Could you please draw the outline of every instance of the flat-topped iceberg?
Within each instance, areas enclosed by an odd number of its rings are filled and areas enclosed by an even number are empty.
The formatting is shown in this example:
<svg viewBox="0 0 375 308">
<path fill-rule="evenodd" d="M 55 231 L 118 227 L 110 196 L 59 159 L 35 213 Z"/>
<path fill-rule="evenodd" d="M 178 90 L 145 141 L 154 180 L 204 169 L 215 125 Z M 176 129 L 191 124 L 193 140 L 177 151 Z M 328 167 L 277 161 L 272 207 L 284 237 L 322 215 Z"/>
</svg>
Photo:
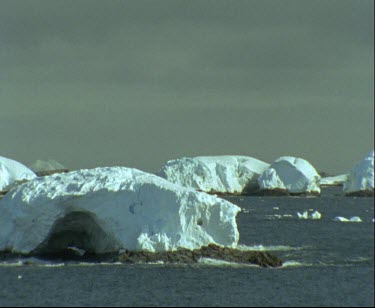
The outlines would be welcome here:
<svg viewBox="0 0 375 308">
<path fill-rule="evenodd" d="M 36 174 L 31 170 L 22 164 L 14 160 L 0 156 L 0 191 L 17 181 L 30 180 L 36 177 Z"/>
<path fill-rule="evenodd" d="M 304 159 L 289 156 L 285 156 L 279 158 L 273 162 L 269 168 L 263 172 L 258 181 L 261 191 L 265 194 L 309 194 L 318 195 L 320 194 L 320 190 L 318 182 L 320 178 L 320 176 L 312 165 Z"/>
<path fill-rule="evenodd" d="M 374 195 L 374 152 L 373 149 L 370 153 L 354 166 L 350 172 L 343 186 L 343 190 L 346 195 Z"/>
<path fill-rule="evenodd" d="M 321 178 L 319 181 L 319 185 L 322 186 L 342 186 L 347 180 L 348 174 L 341 174 L 341 175 L 326 177 Z"/>
<path fill-rule="evenodd" d="M 122 167 L 101 168 L 80 170 L 62 174 L 56 174 L 46 177 L 40 177 L 25 183 L 8 193 L 0 203 L 0 251 L 7 251 L 36 254 L 55 254 L 68 249 L 78 249 L 95 254 L 119 251 L 119 249 L 150 251 L 167 251 L 181 248 L 194 249 L 210 244 L 216 244 L 228 247 L 236 247 L 239 237 L 236 221 L 236 215 L 241 209 L 233 204 L 217 197 L 173 184 L 157 176 L 134 169 Z"/>
<path fill-rule="evenodd" d="M 246 194 L 259 188 L 257 180 L 261 173 L 270 165 L 255 158 L 244 156 L 235 156 L 225 155 L 223 156 L 213 156 L 185 157 L 168 161 L 157 174 L 161 177 L 166 179 L 171 182 L 186 187 L 192 188 L 201 191 L 212 193 L 235 194 Z"/>
</svg>

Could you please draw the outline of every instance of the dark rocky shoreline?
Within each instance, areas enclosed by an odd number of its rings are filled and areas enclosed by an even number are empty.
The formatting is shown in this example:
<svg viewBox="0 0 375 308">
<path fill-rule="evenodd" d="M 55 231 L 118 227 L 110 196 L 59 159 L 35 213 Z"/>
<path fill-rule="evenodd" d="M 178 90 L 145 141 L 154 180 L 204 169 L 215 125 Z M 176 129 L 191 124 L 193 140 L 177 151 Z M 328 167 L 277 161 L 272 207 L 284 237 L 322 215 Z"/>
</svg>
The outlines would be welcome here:
<svg viewBox="0 0 375 308">
<path fill-rule="evenodd" d="M 104 262 L 138 263 L 147 263 L 156 262 L 171 263 L 190 264 L 197 263 L 200 258 L 207 258 L 243 264 L 254 264 L 263 267 L 278 267 L 282 266 L 282 260 L 276 256 L 264 251 L 246 251 L 210 244 L 199 249 L 192 250 L 186 249 L 182 249 L 174 251 L 158 252 L 132 251 L 124 251 L 120 253 L 112 253 L 99 255 L 91 254 L 78 254 L 76 250 L 67 249 L 58 253 L 45 255 L 29 254 L 21 254 L 13 253 L 8 251 L 0 252 L 0 261 L 5 261 L 23 258 L 34 257 L 45 260 L 62 261 L 69 261 Z M 23 265 L 32 265 L 32 262 L 26 260 Z"/>
</svg>

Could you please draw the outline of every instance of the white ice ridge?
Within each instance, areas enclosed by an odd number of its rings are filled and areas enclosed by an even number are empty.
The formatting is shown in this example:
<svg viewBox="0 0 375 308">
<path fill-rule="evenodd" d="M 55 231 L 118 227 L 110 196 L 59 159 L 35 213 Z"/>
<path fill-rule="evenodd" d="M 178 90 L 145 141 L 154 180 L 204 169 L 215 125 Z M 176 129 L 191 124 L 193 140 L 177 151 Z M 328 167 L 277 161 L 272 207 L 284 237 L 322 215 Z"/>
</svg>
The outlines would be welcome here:
<svg viewBox="0 0 375 308">
<path fill-rule="evenodd" d="M 36 174 L 31 170 L 22 164 L 14 160 L 0 156 L 0 191 L 6 187 L 17 181 L 30 180 L 36 177 Z"/>
<path fill-rule="evenodd" d="M 259 188 L 257 180 L 261 173 L 270 165 L 255 158 L 244 156 L 223 156 L 211 156 L 185 157 L 168 161 L 157 174 L 161 177 L 166 179 L 171 182 L 187 187 L 206 192 L 231 193 L 238 194 L 258 189 Z"/>
<path fill-rule="evenodd" d="M 365 157 L 353 167 L 349 174 L 346 182 L 344 182 L 343 191 L 347 194 L 363 191 L 374 192 L 374 149 L 368 153 L 369 154 Z"/>
<path fill-rule="evenodd" d="M 334 176 L 321 178 L 319 181 L 319 185 L 324 186 L 332 186 L 343 185 L 343 183 L 347 180 L 348 174 L 342 174 L 340 175 Z"/>
<path fill-rule="evenodd" d="M 0 203 L 0 250 L 10 250 L 18 252 L 29 253 L 35 250 L 50 251 L 73 247 L 94 253 L 117 251 L 121 249 L 155 251 L 175 250 L 181 247 L 195 249 L 211 243 L 231 247 L 236 247 L 239 237 L 236 221 L 236 216 L 240 208 L 226 200 L 171 183 L 157 176 L 134 169 L 122 167 L 104 167 L 106 168 L 87 169 L 37 178 L 22 185 L 7 194 Z"/>
<path fill-rule="evenodd" d="M 320 194 L 319 182 L 320 176 L 312 165 L 304 159 L 289 156 L 285 156 L 279 158 L 273 162 L 269 168 L 259 177 L 258 182 L 261 190 L 273 190 L 277 189 L 281 190 L 285 190 L 290 193 L 307 193 Z"/>
</svg>

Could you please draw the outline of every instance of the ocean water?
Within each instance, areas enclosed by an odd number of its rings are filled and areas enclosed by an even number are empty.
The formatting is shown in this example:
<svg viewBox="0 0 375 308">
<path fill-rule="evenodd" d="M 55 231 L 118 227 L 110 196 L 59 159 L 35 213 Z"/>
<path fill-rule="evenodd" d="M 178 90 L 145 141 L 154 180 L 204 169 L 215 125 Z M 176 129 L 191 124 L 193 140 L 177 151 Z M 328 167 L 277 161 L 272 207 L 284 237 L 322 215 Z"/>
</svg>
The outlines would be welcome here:
<svg viewBox="0 0 375 308">
<path fill-rule="evenodd" d="M 374 198 L 342 197 L 340 187 L 328 187 L 323 190 L 322 197 L 226 197 L 226 199 L 240 206 L 243 210 L 237 217 L 241 249 L 254 249 L 271 251 L 285 261 L 281 268 L 262 268 L 252 265 L 243 265 L 206 259 L 201 260 L 199 264 L 190 265 L 157 263 L 151 264 L 95 264 L 74 262 L 60 263 L 32 259 L 32 265 L 23 265 L 23 260 L 11 260 L 0 263 L 0 306 L 374 306 Z M 322 215 L 321 219 L 299 219 L 296 213 L 306 211 L 310 214 L 318 210 Z M 361 217 L 362 222 L 345 222 L 333 221 L 336 216 L 348 218 L 355 216 Z"/>
</svg>

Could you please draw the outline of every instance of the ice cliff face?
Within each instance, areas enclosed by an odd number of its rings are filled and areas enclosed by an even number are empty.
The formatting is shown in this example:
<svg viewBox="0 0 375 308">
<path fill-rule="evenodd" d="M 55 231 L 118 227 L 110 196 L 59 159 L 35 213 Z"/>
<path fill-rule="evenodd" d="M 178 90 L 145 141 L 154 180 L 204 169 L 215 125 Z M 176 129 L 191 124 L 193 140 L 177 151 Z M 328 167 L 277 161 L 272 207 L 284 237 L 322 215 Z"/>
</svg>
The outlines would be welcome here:
<svg viewBox="0 0 375 308">
<path fill-rule="evenodd" d="M 28 168 L 22 164 L 16 161 L 0 156 L 0 192 L 6 187 L 10 185 L 16 181 L 30 180 L 36 177 L 36 174 Z"/>
<path fill-rule="evenodd" d="M 168 161 L 157 174 L 161 177 L 166 179 L 171 182 L 183 186 L 206 192 L 238 194 L 249 192 L 258 188 L 257 180 L 260 175 L 270 165 L 255 158 L 244 156 L 201 156 L 192 158 L 186 157 Z"/>
<path fill-rule="evenodd" d="M 344 182 L 343 190 L 345 194 L 349 194 L 359 192 L 367 192 L 373 195 L 374 189 L 374 151 L 372 150 L 371 152 L 353 167 L 349 174 L 346 182 Z"/>
<path fill-rule="evenodd" d="M 320 194 L 320 190 L 318 182 L 320 177 L 316 170 L 310 163 L 303 159 L 289 156 L 285 156 L 279 158 L 273 162 L 269 168 L 259 177 L 258 182 L 261 190 L 283 190 L 289 193 L 300 194 L 304 193 L 315 194 Z"/>
<path fill-rule="evenodd" d="M 212 243 L 232 247 L 236 247 L 239 237 L 235 217 L 241 208 L 225 200 L 203 193 L 181 187 L 151 174 L 134 169 L 122 167 L 109 167 L 77 171 L 38 178 L 23 184 L 7 194 L 0 203 L 0 250 L 8 250 L 25 253 L 51 253 L 60 251 L 72 246 L 93 253 L 113 252 L 123 248 L 130 250 L 162 251 L 177 249 L 181 247 L 193 249 Z"/>
</svg>

